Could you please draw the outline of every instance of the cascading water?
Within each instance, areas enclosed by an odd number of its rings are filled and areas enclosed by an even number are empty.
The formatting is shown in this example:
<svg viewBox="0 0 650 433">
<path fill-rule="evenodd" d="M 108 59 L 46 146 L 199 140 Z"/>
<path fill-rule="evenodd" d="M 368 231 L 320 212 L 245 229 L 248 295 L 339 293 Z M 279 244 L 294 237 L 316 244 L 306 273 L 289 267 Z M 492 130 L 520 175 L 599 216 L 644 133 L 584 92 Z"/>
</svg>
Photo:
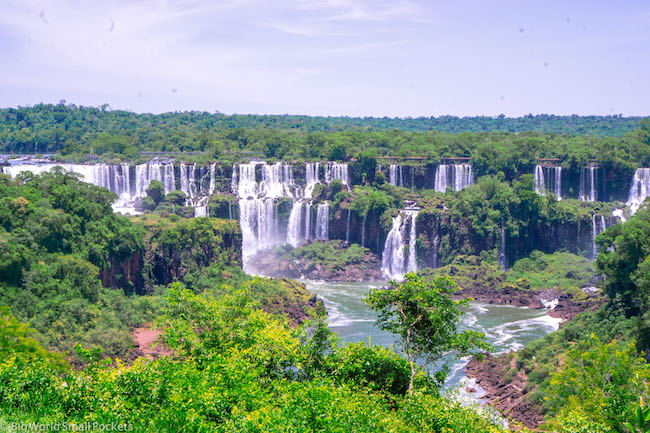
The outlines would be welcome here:
<svg viewBox="0 0 650 433">
<path fill-rule="evenodd" d="M 597 199 L 597 189 L 596 185 L 597 179 L 597 173 L 598 167 L 591 166 L 589 167 L 582 167 L 580 173 L 579 200 L 584 201 L 595 202 Z"/>
<path fill-rule="evenodd" d="M 437 167 L 434 182 L 434 189 L 439 192 L 445 192 L 449 187 L 457 191 L 459 191 L 473 184 L 473 173 L 472 166 L 468 164 L 456 164 L 452 165 L 442 164 Z"/>
<path fill-rule="evenodd" d="M 248 272 L 247 259 L 260 250 L 284 243 L 288 243 L 295 247 L 306 241 L 313 239 L 325 240 L 329 239 L 329 206 L 327 202 L 320 203 L 316 209 L 316 221 L 313 225 L 312 203 L 309 199 L 314 187 L 319 181 L 319 163 L 307 164 L 305 177 L 306 185 L 304 190 L 294 182 L 292 166 L 281 163 L 269 164 L 258 162 L 259 163 L 241 164 L 233 168 L 233 173 L 238 173 L 233 178 L 233 190 L 238 194 L 240 210 L 240 223 L 244 240 L 243 253 L 245 268 Z M 286 227 L 286 237 L 278 219 L 277 198 L 292 198 L 293 203 Z M 257 180 L 261 173 L 261 180 Z"/>
<path fill-rule="evenodd" d="M 546 190 L 546 184 L 545 180 L 543 167 L 540 165 L 536 165 L 534 174 L 535 178 L 535 192 L 539 195 L 545 195 L 547 191 Z"/>
<path fill-rule="evenodd" d="M 404 233 L 405 227 L 403 223 L 402 215 L 398 214 L 393 220 L 392 227 L 387 236 L 382 256 L 382 272 L 391 279 L 402 280 L 405 273 L 404 254 Z"/>
<path fill-rule="evenodd" d="M 553 167 L 554 175 L 554 181 L 555 179 L 553 191 L 555 195 L 558 199 L 562 199 L 562 167 L 560 166 L 555 166 L 557 167 Z"/>
<path fill-rule="evenodd" d="M 547 166 L 537 165 L 535 168 L 535 192 L 540 195 L 545 195 L 552 192 L 558 199 L 561 199 L 562 179 L 562 166 Z"/>
<path fill-rule="evenodd" d="M 292 197 L 297 198 L 302 196 L 302 192 L 298 186 L 294 183 L 292 166 L 278 162 L 272 165 L 262 164 L 262 180 L 259 185 L 258 193 L 269 198 Z"/>
<path fill-rule="evenodd" d="M 243 240 L 243 257 L 249 257 L 259 250 L 271 247 L 281 242 L 279 238 L 279 229 L 277 215 L 277 209 L 273 199 L 253 199 L 249 198 L 239 200 L 240 222 Z"/>
<path fill-rule="evenodd" d="M 328 185 L 333 179 L 339 179 L 343 185 L 350 186 L 349 178 L 349 174 L 348 165 L 344 163 L 340 163 L 328 162 L 325 167 L 325 181 Z"/>
<path fill-rule="evenodd" d="M 197 164 L 188 165 L 181 163 L 179 168 L 180 176 L 181 191 L 186 194 L 186 204 L 195 208 L 195 217 L 202 217 L 208 216 L 208 203 L 210 195 L 214 192 L 216 185 L 215 173 L 216 171 L 216 162 L 210 166 L 209 171 L 204 167 L 197 167 Z"/>
<path fill-rule="evenodd" d="M 152 181 L 156 180 L 161 182 L 164 188 L 166 194 L 172 191 L 176 190 L 176 182 L 173 165 L 165 163 L 148 163 L 136 166 L 136 173 L 135 196 L 140 197 L 144 197 L 146 194 L 146 190 Z"/>
<path fill-rule="evenodd" d="M 416 235 L 416 221 L 418 210 L 406 210 L 393 218 L 393 225 L 387 236 L 382 255 L 382 272 L 388 277 L 399 281 L 403 280 L 405 274 L 410 271 L 417 272 Z M 409 256 L 405 258 L 406 232 L 407 225 L 410 225 L 409 236 Z"/>
<path fill-rule="evenodd" d="M 416 229 L 416 221 L 418 213 L 417 211 L 407 211 L 407 214 L 409 214 L 410 220 L 409 247 L 409 253 L 407 265 L 407 272 L 417 272 L 417 259 L 416 242 L 417 238 Z"/>
<path fill-rule="evenodd" d="M 507 261 L 505 247 L 505 243 L 506 241 L 505 236 L 504 221 L 502 216 L 501 218 L 500 235 L 499 258 L 499 263 L 504 273 L 507 269 Z"/>
<path fill-rule="evenodd" d="M 306 163 L 306 181 L 305 194 L 305 198 L 311 198 L 315 185 L 319 183 L 319 163 Z"/>
<path fill-rule="evenodd" d="M 301 242 L 305 240 L 303 228 L 303 211 L 304 207 L 301 201 L 296 200 L 293 203 L 292 209 L 289 218 L 287 233 L 287 242 L 293 246 L 293 247 L 297 247 Z"/>
<path fill-rule="evenodd" d="M 316 228 L 316 239 L 325 241 L 329 240 L 329 202 L 325 202 L 318 205 L 317 209 Z"/>
<path fill-rule="evenodd" d="M 389 183 L 394 186 L 398 186 L 402 187 L 404 186 L 403 167 L 398 165 L 390 165 L 389 170 Z"/>
<path fill-rule="evenodd" d="M 434 227 L 433 248 L 433 267 L 434 269 L 439 267 L 439 261 L 438 257 L 439 243 L 440 238 L 439 235 L 439 217 L 436 217 L 435 228 Z"/>
<path fill-rule="evenodd" d="M 350 244 L 350 227 L 351 215 L 351 211 L 349 208 L 347 211 L 346 234 L 346 240 L 347 244 Z"/>
<path fill-rule="evenodd" d="M 174 168 L 172 164 L 152 162 L 139 165 L 132 168 L 126 163 L 116 165 L 100 164 L 89 165 L 48 163 L 44 164 L 17 164 L 4 167 L 4 172 L 13 177 L 23 171 L 30 171 L 36 175 L 50 170 L 54 167 L 59 166 L 69 172 L 80 174 L 83 181 L 105 188 L 118 195 L 118 199 L 113 206 L 114 210 L 127 213 L 136 213 L 134 207 L 136 199 L 146 196 L 146 189 L 153 180 L 161 181 L 166 193 L 176 190 Z"/>
<path fill-rule="evenodd" d="M 364 248 L 366 245 L 366 228 L 367 214 L 365 214 L 362 221 L 361 241 L 361 244 Z"/>
<path fill-rule="evenodd" d="M 606 222 L 603 215 L 592 214 L 592 260 L 596 260 L 598 252 L 598 249 L 595 240 L 597 236 L 601 233 L 606 230 Z"/>
<path fill-rule="evenodd" d="M 630 189 L 627 203 L 630 207 L 633 214 L 636 212 L 647 197 L 650 197 L 650 168 L 639 168 L 635 172 Z"/>
</svg>

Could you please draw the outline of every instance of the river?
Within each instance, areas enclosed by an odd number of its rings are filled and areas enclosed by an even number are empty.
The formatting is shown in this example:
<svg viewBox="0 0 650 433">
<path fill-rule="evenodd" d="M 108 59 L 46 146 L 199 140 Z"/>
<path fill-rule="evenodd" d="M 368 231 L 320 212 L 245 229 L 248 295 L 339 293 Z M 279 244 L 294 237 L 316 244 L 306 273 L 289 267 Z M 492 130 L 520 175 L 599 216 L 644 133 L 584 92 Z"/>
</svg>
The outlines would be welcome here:
<svg viewBox="0 0 650 433">
<path fill-rule="evenodd" d="M 381 286 L 386 283 L 356 282 L 329 282 L 303 281 L 311 293 L 315 294 L 324 301 L 328 314 L 329 328 L 338 334 L 343 343 L 364 341 L 388 347 L 397 342 L 394 335 L 380 329 L 374 324 L 378 315 L 364 303 L 363 299 L 370 290 Z M 522 348 L 528 343 L 558 329 L 561 319 L 553 318 L 547 315 L 545 310 L 513 307 L 506 305 L 496 305 L 473 302 L 466 309 L 459 330 L 472 329 L 485 333 L 488 342 L 494 346 L 494 353 L 501 353 Z M 447 390 L 470 386 L 477 389 L 479 399 L 482 393 L 473 380 L 469 380 L 465 375 L 464 368 L 469 359 L 465 357 L 452 364 L 445 386 Z"/>
</svg>

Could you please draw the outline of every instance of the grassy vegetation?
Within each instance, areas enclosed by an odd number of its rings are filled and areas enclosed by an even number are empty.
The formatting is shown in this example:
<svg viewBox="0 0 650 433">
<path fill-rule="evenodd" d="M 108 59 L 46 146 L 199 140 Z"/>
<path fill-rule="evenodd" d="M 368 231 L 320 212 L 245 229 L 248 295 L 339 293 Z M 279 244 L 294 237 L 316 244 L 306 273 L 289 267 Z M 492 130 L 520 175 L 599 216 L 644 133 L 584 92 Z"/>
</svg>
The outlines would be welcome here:
<svg viewBox="0 0 650 433">
<path fill-rule="evenodd" d="M 519 287 L 540 290 L 552 288 L 562 292 L 568 292 L 579 296 L 583 294 L 582 287 L 587 286 L 597 273 L 594 264 L 585 258 L 566 252 L 556 252 L 552 254 L 545 254 L 539 251 L 534 251 L 529 257 L 518 260 L 507 273 L 507 281 Z"/>
<path fill-rule="evenodd" d="M 150 361 L 140 360 L 131 365 L 109 360 L 98 360 L 96 352 L 79 350 L 89 365 L 81 370 L 57 367 L 49 358 L 34 359 L 25 348 L 38 344 L 24 339 L 5 348 L 10 355 L 0 363 L 0 420 L 45 423 L 90 423 L 124 425 L 136 432 L 208 431 L 241 432 L 259 431 L 454 432 L 476 431 L 497 432 L 504 431 L 498 424 L 478 414 L 477 410 L 440 397 L 424 373 L 417 376 L 414 396 L 407 396 L 409 369 L 407 361 L 387 349 L 361 344 L 339 347 L 321 320 L 297 329 L 290 329 L 285 322 L 253 308 L 245 289 L 216 298 L 208 294 L 196 295 L 174 284 L 168 299 L 169 307 L 158 323 L 165 329 L 162 339 L 173 351 L 175 355 Z"/>
<path fill-rule="evenodd" d="M 314 242 L 308 245 L 298 247 L 294 249 L 289 246 L 280 247 L 273 250 L 277 254 L 282 254 L 279 259 L 288 261 L 299 260 L 305 260 L 317 266 L 323 266 L 326 270 L 339 271 L 345 270 L 348 266 L 354 266 L 365 270 L 365 263 L 366 255 L 370 253 L 370 250 L 357 244 L 353 244 L 346 248 L 341 248 L 341 241 L 328 241 L 326 242 Z"/>
</svg>

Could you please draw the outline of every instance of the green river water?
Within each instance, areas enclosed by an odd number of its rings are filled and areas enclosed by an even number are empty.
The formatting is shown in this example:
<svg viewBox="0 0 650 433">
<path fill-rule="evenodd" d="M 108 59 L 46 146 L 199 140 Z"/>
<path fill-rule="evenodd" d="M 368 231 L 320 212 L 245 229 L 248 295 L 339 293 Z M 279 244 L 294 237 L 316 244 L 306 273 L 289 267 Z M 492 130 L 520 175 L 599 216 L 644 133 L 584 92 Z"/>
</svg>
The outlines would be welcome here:
<svg viewBox="0 0 650 433">
<path fill-rule="evenodd" d="M 328 312 L 328 323 L 331 330 L 336 332 L 343 343 L 349 342 L 370 341 L 374 344 L 388 347 L 396 343 L 396 338 L 391 334 L 381 330 L 374 324 L 377 314 L 362 302 L 369 289 L 383 286 L 383 282 L 374 283 L 368 282 L 326 282 L 304 281 L 309 291 L 323 300 Z M 494 353 L 501 353 L 522 348 L 528 343 L 558 329 L 561 320 L 547 315 L 545 310 L 521 308 L 504 305 L 493 305 L 474 302 L 466 309 L 459 329 L 472 329 L 484 332 L 488 340 L 494 347 Z M 446 389 L 464 388 L 470 386 L 479 391 L 476 397 L 480 398 L 482 391 L 474 382 L 466 377 L 463 370 L 469 359 L 465 358 L 453 363 L 445 385 Z"/>
</svg>

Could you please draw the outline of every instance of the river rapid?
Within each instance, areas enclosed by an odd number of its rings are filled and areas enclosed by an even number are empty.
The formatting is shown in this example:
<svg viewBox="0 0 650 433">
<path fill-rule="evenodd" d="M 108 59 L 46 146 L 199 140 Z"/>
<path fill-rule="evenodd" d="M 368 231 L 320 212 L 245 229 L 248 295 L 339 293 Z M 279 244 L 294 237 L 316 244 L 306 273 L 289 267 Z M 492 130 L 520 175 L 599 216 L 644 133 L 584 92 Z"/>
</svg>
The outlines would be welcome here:
<svg viewBox="0 0 650 433">
<path fill-rule="evenodd" d="M 375 324 L 377 314 L 362 301 L 371 289 L 381 287 L 385 282 L 321 282 L 304 280 L 308 290 L 323 300 L 328 312 L 328 324 L 330 329 L 338 334 L 343 344 L 362 341 L 386 347 L 396 345 L 397 341 L 394 335 L 378 328 Z M 553 318 L 547 315 L 545 310 L 513 307 L 506 305 L 497 305 L 472 302 L 465 310 L 459 330 L 471 329 L 485 333 L 488 342 L 493 345 L 495 354 L 521 349 L 528 343 L 558 329 L 562 319 Z M 463 391 L 468 387 L 476 389 L 475 397 L 480 398 L 483 392 L 474 382 L 466 377 L 464 368 L 470 358 L 464 358 L 452 363 L 445 385 L 446 390 L 458 389 Z"/>
</svg>

